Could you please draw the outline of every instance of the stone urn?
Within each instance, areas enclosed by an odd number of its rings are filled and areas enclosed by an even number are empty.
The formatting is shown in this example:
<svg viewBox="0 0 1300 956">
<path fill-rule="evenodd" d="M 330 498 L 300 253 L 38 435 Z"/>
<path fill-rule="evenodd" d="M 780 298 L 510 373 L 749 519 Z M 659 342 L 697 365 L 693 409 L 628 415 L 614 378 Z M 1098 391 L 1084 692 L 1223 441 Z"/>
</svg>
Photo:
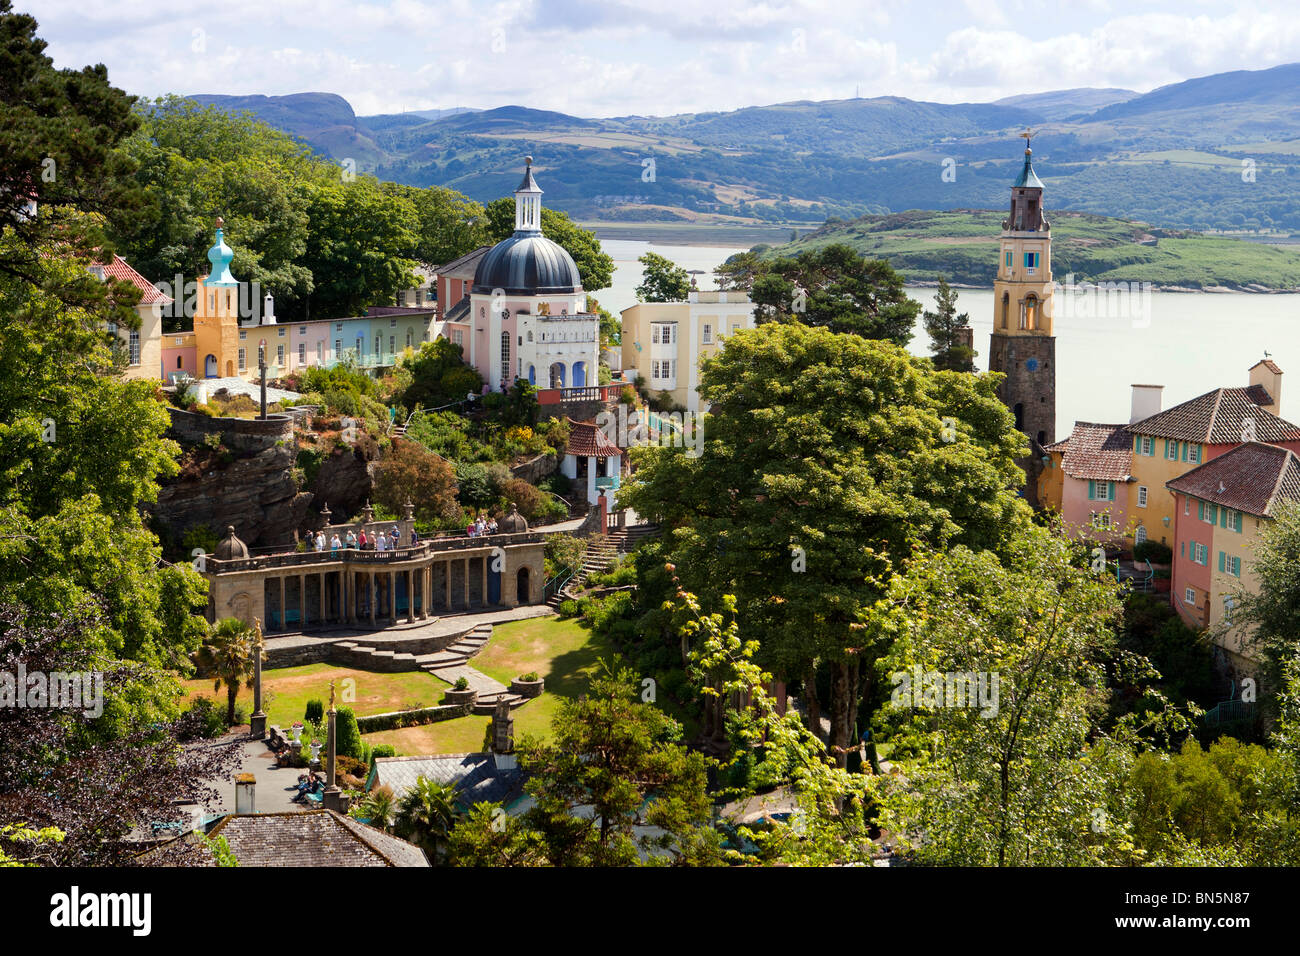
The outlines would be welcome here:
<svg viewBox="0 0 1300 956">
<path fill-rule="evenodd" d="M 314 740 L 310 743 L 311 757 L 312 762 L 317 763 L 319 762 L 319 753 L 323 748 L 323 744 L 318 741 Z"/>
<path fill-rule="evenodd" d="M 517 677 L 512 680 L 510 689 L 512 693 L 527 699 L 535 698 L 541 695 L 544 689 L 544 678 L 539 678 L 535 680 L 526 680 L 521 677 Z"/>
<path fill-rule="evenodd" d="M 304 726 L 300 723 L 296 723 L 291 725 L 289 729 L 291 741 L 299 741 Z"/>
<path fill-rule="evenodd" d="M 473 688 L 457 689 L 453 687 L 445 690 L 444 703 L 447 705 L 473 705 L 477 698 L 477 691 Z"/>
</svg>

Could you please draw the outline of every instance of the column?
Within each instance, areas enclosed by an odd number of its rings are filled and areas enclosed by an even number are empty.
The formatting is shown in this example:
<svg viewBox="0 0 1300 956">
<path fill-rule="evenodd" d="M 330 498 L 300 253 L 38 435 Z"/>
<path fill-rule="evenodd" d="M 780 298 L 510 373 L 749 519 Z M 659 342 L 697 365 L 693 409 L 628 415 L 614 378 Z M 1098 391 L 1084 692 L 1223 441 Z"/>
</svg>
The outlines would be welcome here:
<svg viewBox="0 0 1300 956">
<path fill-rule="evenodd" d="M 320 582 L 320 623 L 324 624 L 327 616 L 327 603 L 326 576 L 324 572 L 320 572 L 319 576 Z"/>
<path fill-rule="evenodd" d="M 468 610 L 470 605 L 470 569 L 469 558 L 467 557 L 463 561 L 465 567 L 463 585 L 463 597 L 465 609 Z"/>
<path fill-rule="evenodd" d="M 286 598 L 286 583 L 285 578 L 282 574 L 279 578 L 279 588 L 280 592 L 279 605 L 279 628 L 282 632 L 287 629 Z"/>
<path fill-rule="evenodd" d="M 482 561 L 481 592 L 481 604 L 485 609 L 488 605 L 488 577 L 490 564 L 488 556 L 483 556 Z"/>
<path fill-rule="evenodd" d="M 348 608 L 347 621 L 352 624 L 355 624 L 357 619 L 356 610 L 356 586 L 355 571 L 350 568 L 346 571 L 347 602 Z"/>
<path fill-rule="evenodd" d="M 369 599 L 369 617 L 372 628 L 376 621 L 376 605 L 377 601 L 376 586 L 376 581 L 374 573 L 372 569 L 368 575 Z"/>
<path fill-rule="evenodd" d="M 414 587 L 416 574 L 415 569 L 409 569 L 404 572 L 408 597 L 407 623 L 412 623 L 416 620 Z"/>
<path fill-rule="evenodd" d="M 305 628 L 307 622 L 306 617 L 305 580 L 305 575 L 299 574 L 300 581 L 299 596 L 299 619 L 300 629 Z"/>
<path fill-rule="evenodd" d="M 387 578 L 387 587 L 388 591 L 386 608 L 387 612 L 387 617 L 391 623 L 396 623 L 396 602 L 395 589 L 396 573 L 390 569 Z"/>
<path fill-rule="evenodd" d="M 448 611 L 452 610 L 451 579 L 451 574 L 452 564 L 450 559 L 444 562 L 445 604 Z"/>
</svg>

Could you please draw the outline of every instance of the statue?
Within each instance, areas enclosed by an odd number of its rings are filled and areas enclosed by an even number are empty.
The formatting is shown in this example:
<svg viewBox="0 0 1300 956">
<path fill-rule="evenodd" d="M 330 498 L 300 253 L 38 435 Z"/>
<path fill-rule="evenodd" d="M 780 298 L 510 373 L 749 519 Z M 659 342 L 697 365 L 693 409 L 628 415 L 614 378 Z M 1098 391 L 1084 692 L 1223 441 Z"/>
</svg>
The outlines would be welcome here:
<svg viewBox="0 0 1300 956">
<path fill-rule="evenodd" d="M 263 710 L 262 685 L 262 663 L 264 643 L 262 624 L 260 618 L 254 618 L 254 668 L 253 679 L 254 701 L 254 711 L 250 718 L 250 736 L 254 739 L 263 739 L 266 735 L 266 728 L 267 716 Z"/>
</svg>

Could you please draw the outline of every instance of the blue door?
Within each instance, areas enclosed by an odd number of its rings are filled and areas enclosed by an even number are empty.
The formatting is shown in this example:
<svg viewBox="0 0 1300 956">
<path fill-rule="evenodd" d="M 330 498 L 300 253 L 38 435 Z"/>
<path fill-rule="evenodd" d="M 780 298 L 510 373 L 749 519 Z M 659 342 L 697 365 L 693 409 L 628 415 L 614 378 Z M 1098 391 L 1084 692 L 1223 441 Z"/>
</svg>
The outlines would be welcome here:
<svg viewBox="0 0 1300 956">
<path fill-rule="evenodd" d="M 496 570 L 491 570 L 492 560 L 489 558 L 488 587 L 488 603 L 492 605 L 500 604 L 501 590 L 501 572 Z"/>
</svg>

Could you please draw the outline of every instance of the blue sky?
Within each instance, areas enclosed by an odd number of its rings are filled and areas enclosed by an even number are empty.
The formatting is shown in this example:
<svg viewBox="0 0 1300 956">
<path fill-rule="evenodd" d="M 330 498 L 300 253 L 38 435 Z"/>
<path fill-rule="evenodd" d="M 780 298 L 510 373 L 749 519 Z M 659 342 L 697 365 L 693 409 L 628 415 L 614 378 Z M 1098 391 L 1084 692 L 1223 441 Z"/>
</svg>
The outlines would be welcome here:
<svg viewBox="0 0 1300 956">
<path fill-rule="evenodd" d="M 336 92 L 349 100 L 359 114 L 460 106 L 488 108 L 512 103 L 590 116 L 710 111 L 795 100 L 894 95 L 944 102 L 983 101 L 1018 93 L 1086 86 L 1147 90 L 1193 76 L 1300 61 L 1300 24 L 1292 1 L 1202 2 L 970 0 L 807 0 L 752 2 L 736 0 L 268 0 L 118 0 L 104 5 L 77 0 L 16 0 L 16 8 L 37 17 L 50 54 L 61 67 L 104 62 L 115 84 L 134 94 Z"/>
</svg>

